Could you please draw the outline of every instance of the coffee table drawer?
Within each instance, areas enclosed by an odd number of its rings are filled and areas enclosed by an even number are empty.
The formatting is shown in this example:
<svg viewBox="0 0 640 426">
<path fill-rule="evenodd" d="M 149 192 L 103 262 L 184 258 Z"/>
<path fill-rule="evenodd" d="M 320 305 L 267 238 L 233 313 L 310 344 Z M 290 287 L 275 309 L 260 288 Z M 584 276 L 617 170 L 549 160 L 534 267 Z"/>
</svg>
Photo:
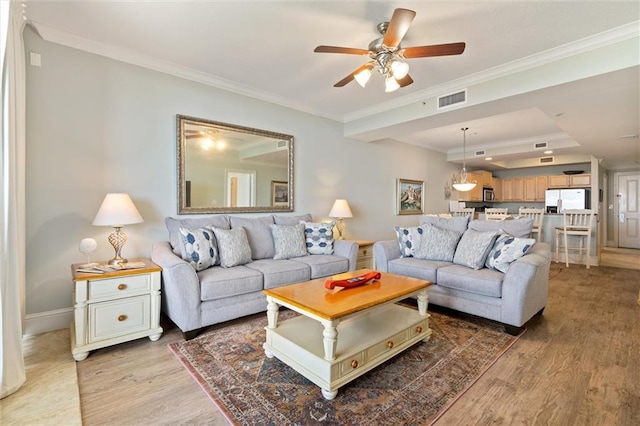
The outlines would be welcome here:
<svg viewBox="0 0 640 426">
<path fill-rule="evenodd" d="M 341 377 L 355 370 L 364 366 L 365 361 L 364 352 L 360 352 L 350 357 L 346 360 L 340 363 L 339 376 Z"/>
<path fill-rule="evenodd" d="M 407 337 L 409 330 L 403 330 L 402 332 L 398 333 L 390 338 L 376 344 L 369 348 L 367 352 L 368 355 L 367 359 L 374 359 L 380 355 L 388 352 L 395 347 L 403 343 L 407 340 Z"/>
</svg>

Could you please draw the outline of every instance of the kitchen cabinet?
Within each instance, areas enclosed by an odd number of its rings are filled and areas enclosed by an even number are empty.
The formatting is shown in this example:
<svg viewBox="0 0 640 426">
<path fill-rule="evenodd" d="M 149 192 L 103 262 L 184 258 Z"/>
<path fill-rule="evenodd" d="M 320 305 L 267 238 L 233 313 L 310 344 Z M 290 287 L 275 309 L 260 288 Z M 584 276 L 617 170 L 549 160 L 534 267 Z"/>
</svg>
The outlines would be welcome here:
<svg viewBox="0 0 640 426">
<path fill-rule="evenodd" d="M 508 178 L 502 179 L 502 201 L 506 202 L 519 201 L 524 201 L 524 178 L 519 177 L 517 178 Z"/>
<path fill-rule="evenodd" d="M 503 200 L 502 191 L 502 180 L 498 178 L 492 177 L 492 186 L 494 190 L 494 194 L 495 200 L 496 201 L 498 202 Z"/>
<path fill-rule="evenodd" d="M 547 188 L 548 182 L 547 176 L 528 176 L 523 178 L 523 200 L 528 201 L 545 202 L 545 192 Z"/>
<path fill-rule="evenodd" d="M 482 171 L 474 171 L 474 175 L 475 174 L 479 176 L 478 184 L 484 187 L 492 187 L 492 173 L 489 171 L 484 171 L 480 170 Z"/>
<path fill-rule="evenodd" d="M 556 175 L 548 176 L 548 188 L 563 188 L 578 187 L 582 188 L 591 186 L 590 174 L 579 174 L 577 175 Z"/>
<path fill-rule="evenodd" d="M 546 201 L 545 200 L 545 191 L 547 190 L 548 186 L 548 177 L 545 175 L 541 176 L 537 176 L 536 179 L 536 197 L 535 201 L 542 202 Z"/>
</svg>

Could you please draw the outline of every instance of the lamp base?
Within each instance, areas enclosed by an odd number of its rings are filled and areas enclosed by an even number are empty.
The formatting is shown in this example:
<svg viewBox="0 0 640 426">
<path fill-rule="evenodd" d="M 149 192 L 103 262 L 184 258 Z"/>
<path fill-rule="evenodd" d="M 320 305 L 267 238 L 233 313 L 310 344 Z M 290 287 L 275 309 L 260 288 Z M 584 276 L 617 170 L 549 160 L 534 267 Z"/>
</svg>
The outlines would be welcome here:
<svg viewBox="0 0 640 426">
<path fill-rule="evenodd" d="M 127 236 L 121 229 L 121 227 L 114 226 L 115 231 L 109 235 L 108 240 L 115 250 L 115 254 L 114 258 L 109 261 L 108 264 L 113 266 L 117 266 L 122 264 L 127 263 L 127 259 L 121 257 L 121 250 L 127 240 Z"/>
<path fill-rule="evenodd" d="M 345 229 L 345 225 L 344 220 L 343 218 L 339 218 L 336 227 L 338 231 L 338 237 L 335 238 L 339 240 L 344 240 L 344 238 L 343 234 Z"/>
</svg>

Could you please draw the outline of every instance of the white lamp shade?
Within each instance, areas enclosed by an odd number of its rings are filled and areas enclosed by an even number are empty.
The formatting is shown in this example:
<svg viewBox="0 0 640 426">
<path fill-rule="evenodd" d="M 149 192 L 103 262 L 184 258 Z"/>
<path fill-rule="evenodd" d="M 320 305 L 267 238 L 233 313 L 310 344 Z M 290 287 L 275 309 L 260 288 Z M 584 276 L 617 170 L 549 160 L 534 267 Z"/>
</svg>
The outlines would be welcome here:
<svg viewBox="0 0 640 426">
<path fill-rule="evenodd" d="M 372 74 L 372 72 L 370 68 L 366 68 L 353 76 L 355 79 L 361 87 L 365 87 L 366 84 L 369 80 Z"/>
<path fill-rule="evenodd" d="M 129 224 L 142 223 L 143 219 L 130 198 L 128 194 L 122 193 L 108 193 L 104 199 L 100 208 L 93 221 L 93 226 L 121 226 Z"/>
<path fill-rule="evenodd" d="M 409 69 L 409 65 L 405 62 L 397 61 L 393 61 L 391 65 L 391 66 L 393 73 L 394 78 L 397 80 L 404 78 L 408 73 Z"/>
<path fill-rule="evenodd" d="M 460 192 L 464 192 L 469 191 L 476 187 L 477 183 L 464 182 L 460 182 L 462 183 L 454 183 L 453 186 L 454 189 Z"/>
<path fill-rule="evenodd" d="M 346 199 L 336 199 L 330 212 L 329 213 L 329 217 L 345 218 L 349 218 L 353 217 L 351 210 Z"/>
<path fill-rule="evenodd" d="M 385 83 L 385 92 L 392 92 L 396 90 L 400 87 L 398 81 L 392 76 L 390 76 L 386 78 Z"/>
</svg>

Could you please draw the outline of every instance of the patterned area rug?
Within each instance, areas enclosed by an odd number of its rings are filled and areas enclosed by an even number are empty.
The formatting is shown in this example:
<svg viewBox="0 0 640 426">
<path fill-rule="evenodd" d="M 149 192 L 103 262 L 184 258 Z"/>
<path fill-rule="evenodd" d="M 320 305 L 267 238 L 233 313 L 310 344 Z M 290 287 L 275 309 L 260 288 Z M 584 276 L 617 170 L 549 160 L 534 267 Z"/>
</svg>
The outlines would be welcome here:
<svg viewBox="0 0 640 426">
<path fill-rule="evenodd" d="M 431 312 L 430 325 L 433 332 L 429 342 L 420 342 L 357 379 L 340 388 L 337 397 L 330 402 L 324 399 L 319 388 L 276 358 L 267 359 L 262 348 L 265 337 L 266 315 L 250 317 L 245 322 L 211 330 L 190 341 L 171 343 L 169 347 L 231 423 L 245 425 L 306 425 L 315 424 L 338 425 L 404 425 L 427 424 L 433 422 L 501 356 L 518 339 L 505 333 L 498 323 L 449 311 Z M 291 318 L 298 313 L 281 309 L 280 320 Z"/>
</svg>

